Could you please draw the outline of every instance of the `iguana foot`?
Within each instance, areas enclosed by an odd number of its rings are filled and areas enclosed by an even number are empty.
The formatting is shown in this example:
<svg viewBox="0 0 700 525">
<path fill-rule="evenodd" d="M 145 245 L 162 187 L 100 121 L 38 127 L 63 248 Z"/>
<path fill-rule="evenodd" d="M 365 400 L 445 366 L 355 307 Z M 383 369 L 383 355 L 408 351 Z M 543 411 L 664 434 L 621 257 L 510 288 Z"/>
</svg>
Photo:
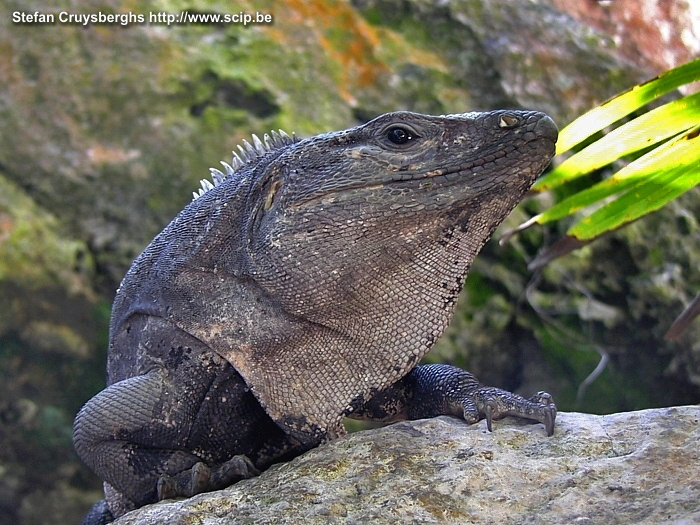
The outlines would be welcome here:
<svg viewBox="0 0 700 525">
<path fill-rule="evenodd" d="M 508 416 L 512 416 L 543 423 L 548 436 L 553 435 L 557 410 L 551 395 L 541 391 L 527 399 L 507 391 L 491 387 L 480 387 L 473 395 L 473 401 L 465 405 L 464 416 L 467 421 L 473 422 L 486 418 L 488 431 L 492 431 L 492 422 Z"/>
<path fill-rule="evenodd" d="M 539 392 L 528 399 L 504 390 L 492 387 L 483 387 L 474 375 L 461 369 L 448 365 L 429 364 L 417 366 L 404 378 L 390 387 L 379 392 L 352 413 L 351 417 L 381 421 L 393 421 L 401 419 L 418 419 L 443 415 L 462 417 L 470 425 L 486 418 L 489 431 L 492 431 L 492 422 L 507 416 L 513 416 L 543 423 L 549 436 L 553 435 L 557 410 L 551 395 L 545 392 Z"/>
<path fill-rule="evenodd" d="M 157 488 L 157 497 L 159 501 L 179 497 L 189 497 L 204 492 L 221 489 L 235 482 L 256 476 L 259 472 L 248 457 L 243 455 L 236 455 L 224 463 L 212 469 L 203 462 L 198 462 L 189 469 L 183 471 L 173 476 L 163 475 L 158 479 Z"/>
</svg>

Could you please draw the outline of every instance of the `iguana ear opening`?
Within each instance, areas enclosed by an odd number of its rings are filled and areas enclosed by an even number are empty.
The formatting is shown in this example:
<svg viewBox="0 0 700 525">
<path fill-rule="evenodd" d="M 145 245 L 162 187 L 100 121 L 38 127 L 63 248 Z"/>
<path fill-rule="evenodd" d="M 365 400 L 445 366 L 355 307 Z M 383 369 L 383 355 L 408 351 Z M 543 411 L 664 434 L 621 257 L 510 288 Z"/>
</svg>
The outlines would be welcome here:
<svg viewBox="0 0 700 525">
<path fill-rule="evenodd" d="M 277 194 L 282 185 L 282 181 L 278 179 L 272 181 L 267 189 L 264 200 L 264 204 L 263 209 L 266 212 L 271 208 L 274 203 Z"/>
</svg>

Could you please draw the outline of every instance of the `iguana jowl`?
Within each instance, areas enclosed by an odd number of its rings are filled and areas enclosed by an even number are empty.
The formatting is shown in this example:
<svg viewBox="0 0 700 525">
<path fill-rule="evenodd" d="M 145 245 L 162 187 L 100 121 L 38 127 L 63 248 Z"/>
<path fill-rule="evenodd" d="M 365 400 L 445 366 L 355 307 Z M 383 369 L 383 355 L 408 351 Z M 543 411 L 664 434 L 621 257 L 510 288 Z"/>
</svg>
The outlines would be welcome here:
<svg viewBox="0 0 700 525">
<path fill-rule="evenodd" d="M 76 418 L 74 440 L 79 455 L 105 482 L 107 505 L 94 510 L 88 521 L 117 515 L 152 501 L 220 488 L 343 433 L 343 417 L 388 421 L 448 414 L 473 422 L 512 415 L 544 423 L 548 434 L 553 432 L 556 409 L 548 393 L 538 393 L 529 400 L 496 388 L 482 387 L 470 373 L 445 365 L 415 366 L 448 325 L 459 292 L 475 255 L 548 164 L 554 152 L 557 130 L 550 118 L 540 112 L 496 111 L 435 117 L 406 112 L 389 113 L 352 129 L 299 140 L 276 134 L 246 147 L 224 174 L 214 170 L 214 180 L 159 234 L 132 266 L 118 290 L 111 319 L 108 365 L 108 387 L 87 403 Z"/>
</svg>

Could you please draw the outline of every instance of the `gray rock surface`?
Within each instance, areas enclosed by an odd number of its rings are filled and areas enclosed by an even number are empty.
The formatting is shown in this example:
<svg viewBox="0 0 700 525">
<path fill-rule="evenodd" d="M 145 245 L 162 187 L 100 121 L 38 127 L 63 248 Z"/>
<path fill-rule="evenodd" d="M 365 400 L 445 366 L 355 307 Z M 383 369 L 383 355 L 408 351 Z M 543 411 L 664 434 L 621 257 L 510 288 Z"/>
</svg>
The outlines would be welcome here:
<svg viewBox="0 0 700 525">
<path fill-rule="evenodd" d="M 276 466 L 254 479 L 243 481 L 225 490 L 144 507 L 114 522 L 119 525 L 177 524 L 360 523 L 445 523 L 556 524 L 700 523 L 700 406 L 685 406 L 600 416 L 580 413 L 560 413 L 554 437 L 546 438 L 540 425 L 522 426 L 513 420 L 498 421 L 493 433 L 487 433 L 484 421 L 472 427 L 448 417 L 394 424 L 388 427 L 356 433 L 320 447 L 288 463 Z"/>
</svg>

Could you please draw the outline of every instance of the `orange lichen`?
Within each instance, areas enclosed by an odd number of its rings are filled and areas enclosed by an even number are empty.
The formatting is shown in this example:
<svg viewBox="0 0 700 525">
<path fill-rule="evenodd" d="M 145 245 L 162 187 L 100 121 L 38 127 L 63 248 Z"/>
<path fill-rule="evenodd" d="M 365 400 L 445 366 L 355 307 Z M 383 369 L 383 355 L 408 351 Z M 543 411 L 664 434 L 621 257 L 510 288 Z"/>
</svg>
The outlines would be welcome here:
<svg viewBox="0 0 700 525">
<path fill-rule="evenodd" d="M 344 100 L 350 103 L 354 100 L 352 93 L 355 87 L 362 88 L 377 83 L 379 76 L 390 70 L 377 56 L 382 41 L 376 29 L 371 26 L 347 3 L 339 1 L 312 0 L 310 1 L 288 0 L 280 3 L 275 13 L 275 24 L 263 29 L 276 40 L 286 40 L 285 44 L 289 45 L 289 35 L 294 35 L 300 38 L 316 40 L 330 61 L 340 65 L 336 78 L 339 93 Z"/>
<path fill-rule="evenodd" d="M 139 150 L 132 149 L 130 150 L 126 150 L 100 144 L 96 144 L 86 150 L 87 156 L 90 162 L 97 165 L 104 164 L 119 164 L 124 163 L 139 157 L 141 153 Z"/>
</svg>

